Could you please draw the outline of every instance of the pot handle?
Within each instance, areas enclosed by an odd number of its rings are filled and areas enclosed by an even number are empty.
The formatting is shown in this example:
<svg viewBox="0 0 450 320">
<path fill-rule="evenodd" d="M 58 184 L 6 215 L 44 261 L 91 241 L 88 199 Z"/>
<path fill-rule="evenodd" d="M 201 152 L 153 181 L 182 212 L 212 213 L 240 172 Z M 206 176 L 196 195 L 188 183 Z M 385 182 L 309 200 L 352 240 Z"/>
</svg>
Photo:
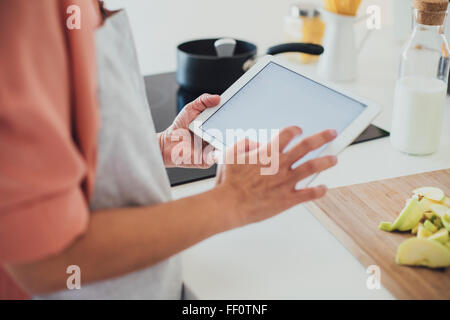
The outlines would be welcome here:
<svg viewBox="0 0 450 320">
<path fill-rule="evenodd" d="M 267 54 L 272 55 L 289 52 L 297 52 L 309 54 L 314 55 L 320 55 L 324 52 L 324 48 L 320 45 L 309 43 L 284 43 L 286 44 L 282 44 L 274 46 L 273 46 L 267 49 Z"/>
</svg>

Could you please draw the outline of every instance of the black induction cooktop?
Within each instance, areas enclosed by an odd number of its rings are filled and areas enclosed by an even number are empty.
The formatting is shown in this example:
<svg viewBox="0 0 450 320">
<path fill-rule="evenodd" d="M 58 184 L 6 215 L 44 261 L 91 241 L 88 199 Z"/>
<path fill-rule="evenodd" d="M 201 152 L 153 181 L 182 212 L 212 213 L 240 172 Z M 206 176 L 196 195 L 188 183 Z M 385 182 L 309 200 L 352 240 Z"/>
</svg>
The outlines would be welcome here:
<svg viewBox="0 0 450 320">
<path fill-rule="evenodd" d="M 187 92 L 179 87 L 176 81 L 174 72 L 148 76 L 145 77 L 146 91 L 156 131 L 159 132 L 165 130 L 172 122 L 184 105 L 193 100 L 202 93 L 195 93 Z M 171 185 L 174 186 L 209 178 L 214 177 L 216 173 L 216 166 L 206 169 L 168 168 L 167 171 Z M 371 124 L 352 144 L 360 143 L 388 136 L 388 132 Z"/>
</svg>

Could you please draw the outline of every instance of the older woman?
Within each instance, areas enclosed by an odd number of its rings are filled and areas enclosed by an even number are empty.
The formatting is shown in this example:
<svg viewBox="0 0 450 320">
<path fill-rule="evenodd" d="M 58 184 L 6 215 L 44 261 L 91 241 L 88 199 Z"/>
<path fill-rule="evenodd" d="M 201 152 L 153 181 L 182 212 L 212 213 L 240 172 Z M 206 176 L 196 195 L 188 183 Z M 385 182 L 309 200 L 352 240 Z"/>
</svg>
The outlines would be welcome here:
<svg viewBox="0 0 450 320">
<path fill-rule="evenodd" d="M 285 128 L 276 139 L 279 170 L 271 175 L 260 175 L 261 164 L 235 164 L 231 161 L 222 167 L 216 187 L 202 194 L 174 201 L 170 197 L 170 189 L 164 166 L 175 166 L 171 153 L 176 144 L 176 129 L 186 129 L 191 121 L 206 108 L 218 105 L 220 96 L 204 95 L 186 106 L 169 129 L 159 134 L 155 134 L 125 12 L 109 12 L 95 0 L 54 0 L 50 1 L 4 0 L 0 2 L 0 104 L 0 264 L 3 268 L 0 285 L 5 296 L 11 298 L 16 284 L 35 298 L 128 298 L 179 299 L 182 294 L 181 269 L 177 253 L 215 234 L 268 218 L 296 204 L 323 196 L 327 190 L 324 186 L 295 190 L 296 182 L 336 164 L 336 158 L 330 156 L 312 160 L 295 169 L 290 166 L 310 151 L 318 148 L 334 139 L 337 132 L 329 130 L 303 140 L 287 152 L 283 152 L 287 144 L 302 131 L 296 127 Z M 70 265 L 77 265 L 82 273 L 82 290 L 67 290 L 67 269 Z M 66 22 L 68 7 L 75 4 L 81 14 L 78 27 L 70 28 Z M 246 156 L 259 152 L 269 146 L 252 147 L 247 143 Z"/>
</svg>

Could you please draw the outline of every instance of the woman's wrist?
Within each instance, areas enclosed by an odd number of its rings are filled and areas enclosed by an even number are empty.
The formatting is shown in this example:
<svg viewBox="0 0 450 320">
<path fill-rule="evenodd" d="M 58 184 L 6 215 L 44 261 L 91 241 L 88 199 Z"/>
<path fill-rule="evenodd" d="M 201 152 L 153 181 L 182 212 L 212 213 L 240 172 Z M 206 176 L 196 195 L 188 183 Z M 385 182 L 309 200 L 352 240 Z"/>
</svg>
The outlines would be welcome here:
<svg viewBox="0 0 450 320">
<path fill-rule="evenodd" d="M 240 204 L 241 201 L 238 193 L 229 186 L 220 185 L 209 191 L 211 199 L 215 205 L 214 206 L 215 212 L 219 213 L 217 217 L 219 220 L 222 228 L 219 232 L 225 231 L 240 227 L 245 225 L 244 216 L 241 211 L 242 207 Z"/>
</svg>

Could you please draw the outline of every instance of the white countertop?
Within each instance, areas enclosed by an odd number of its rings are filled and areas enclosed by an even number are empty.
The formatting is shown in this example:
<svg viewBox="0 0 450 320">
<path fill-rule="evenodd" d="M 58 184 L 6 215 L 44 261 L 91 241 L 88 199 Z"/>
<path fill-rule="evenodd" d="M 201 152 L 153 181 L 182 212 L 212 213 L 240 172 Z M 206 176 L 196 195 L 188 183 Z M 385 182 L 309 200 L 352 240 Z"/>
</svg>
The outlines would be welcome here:
<svg viewBox="0 0 450 320">
<path fill-rule="evenodd" d="M 185 282 L 200 299 L 392 299 L 393 297 L 386 289 L 370 290 L 366 287 L 367 274 L 365 269 L 336 238 L 321 225 L 304 206 L 299 205 L 270 220 L 217 235 L 183 252 L 183 270 Z M 450 97 L 447 102 L 442 143 L 439 151 L 434 155 L 423 157 L 414 157 L 399 153 L 392 148 L 388 138 L 378 140 L 349 147 L 340 155 L 338 166 L 318 177 L 316 184 L 324 183 L 331 187 L 347 185 L 441 169 L 450 168 Z M 374 123 L 379 126 L 386 129 L 390 128 L 393 93 L 398 67 L 398 59 L 401 48 L 392 39 L 392 31 L 386 28 L 374 33 L 362 51 L 359 63 L 359 74 L 357 82 L 342 84 L 345 88 L 380 103 L 383 110 Z M 214 186 L 214 181 L 210 179 L 173 188 L 174 197 L 178 198 L 204 191 Z"/>
</svg>

